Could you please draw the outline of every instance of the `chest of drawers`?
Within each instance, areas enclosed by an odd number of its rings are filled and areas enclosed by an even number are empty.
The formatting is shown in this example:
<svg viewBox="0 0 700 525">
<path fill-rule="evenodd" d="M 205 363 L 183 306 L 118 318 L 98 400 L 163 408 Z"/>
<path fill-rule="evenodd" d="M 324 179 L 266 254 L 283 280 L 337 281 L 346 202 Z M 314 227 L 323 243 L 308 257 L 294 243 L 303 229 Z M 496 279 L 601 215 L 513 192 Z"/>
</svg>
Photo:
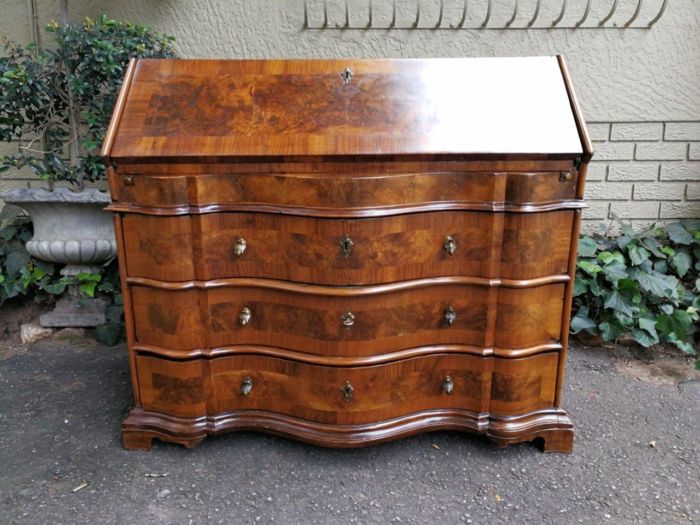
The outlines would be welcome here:
<svg viewBox="0 0 700 525">
<path fill-rule="evenodd" d="M 593 152 L 561 57 L 509 59 L 250 61 L 202 60 L 141 60 L 130 63 L 104 144 L 118 245 L 135 407 L 123 423 L 123 444 L 130 449 L 150 448 L 154 438 L 192 446 L 207 436 L 235 430 L 262 430 L 325 446 L 358 447 L 430 430 L 449 429 L 482 433 L 500 445 L 541 439 L 547 451 L 571 451 L 574 428 L 561 403 L 575 256 L 586 166 Z"/>
</svg>

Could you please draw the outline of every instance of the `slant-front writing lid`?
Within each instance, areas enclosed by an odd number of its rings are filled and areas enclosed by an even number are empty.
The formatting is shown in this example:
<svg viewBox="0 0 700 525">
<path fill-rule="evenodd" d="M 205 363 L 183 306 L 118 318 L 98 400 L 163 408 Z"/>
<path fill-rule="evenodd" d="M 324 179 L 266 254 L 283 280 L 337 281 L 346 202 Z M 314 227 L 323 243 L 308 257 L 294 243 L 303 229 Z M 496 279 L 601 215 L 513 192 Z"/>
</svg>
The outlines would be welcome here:
<svg viewBox="0 0 700 525">
<path fill-rule="evenodd" d="M 130 67 L 103 149 L 103 156 L 118 160 L 191 158 L 199 161 L 269 156 L 282 157 L 352 155 L 463 155 L 515 154 L 531 157 L 575 157 L 584 153 L 561 64 L 555 57 L 408 60 L 139 60 Z"/>
</svg>

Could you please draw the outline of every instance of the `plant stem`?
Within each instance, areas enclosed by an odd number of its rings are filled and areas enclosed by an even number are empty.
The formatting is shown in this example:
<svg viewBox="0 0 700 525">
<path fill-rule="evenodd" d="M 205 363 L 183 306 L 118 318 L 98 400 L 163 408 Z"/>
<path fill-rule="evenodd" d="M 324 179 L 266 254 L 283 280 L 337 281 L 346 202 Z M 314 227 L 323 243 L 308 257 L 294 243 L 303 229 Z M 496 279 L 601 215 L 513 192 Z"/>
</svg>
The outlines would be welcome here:
<svg viewBox="0 0 700 525">
<path fill-rule="evenodd" d="M 83 176 L 79 169 L 80 159 L 79 107 L 77 105 L 72 92 L 71 79 L 72 72 L 64 50 L 64 62 L 66 69 L 66 83 L 68 98 L 68 114 L 71 131 L 71 135 L 69 143 L 69 149 L 70 165 L 77 170 L 77 183 L 79 192 L 84 189 L 84 183 Z M 61 10 L 63 25 L 67 27 L 69 23 L 68 10 L 68 0 L 61 0 Z"/>
</svg>

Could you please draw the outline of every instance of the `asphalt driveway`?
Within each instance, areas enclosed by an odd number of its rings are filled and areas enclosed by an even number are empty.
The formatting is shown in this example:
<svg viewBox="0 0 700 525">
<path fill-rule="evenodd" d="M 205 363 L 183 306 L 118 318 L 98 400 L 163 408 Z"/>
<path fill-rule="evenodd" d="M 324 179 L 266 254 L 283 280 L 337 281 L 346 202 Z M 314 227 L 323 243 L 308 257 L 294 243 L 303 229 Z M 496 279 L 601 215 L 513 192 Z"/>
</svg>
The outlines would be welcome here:
<svg viewBox="0 0 700 525">
<path fill-rule="evenodd" d="M 120 422 L 132 404 L 125 347 L 105 348 L 88 338 L 72 335 L 41 340 L 28 349 L 0 348 L 0 523 L 437 523 L 679 523 L 700 521 L 700 456 L 697 445 L 700 427 L 700 382 L 681 378 L 661 384 L 640 380 L 631 373 L 621 373 L 607 351 L 573 349 L 569 357 L 564 403 L 576 425 L 575 451 L 572 455 L 544 454 L 529 443 L 501 449 L 482 437 L 447 432 L 430 433 L 371 448 L 352 450 L 324 449 L 257 433 L 241 433 L 206 439 L 194 450 L 156 442 L 152 452 L 123 451 L 119 437 Z"/>
</svg>

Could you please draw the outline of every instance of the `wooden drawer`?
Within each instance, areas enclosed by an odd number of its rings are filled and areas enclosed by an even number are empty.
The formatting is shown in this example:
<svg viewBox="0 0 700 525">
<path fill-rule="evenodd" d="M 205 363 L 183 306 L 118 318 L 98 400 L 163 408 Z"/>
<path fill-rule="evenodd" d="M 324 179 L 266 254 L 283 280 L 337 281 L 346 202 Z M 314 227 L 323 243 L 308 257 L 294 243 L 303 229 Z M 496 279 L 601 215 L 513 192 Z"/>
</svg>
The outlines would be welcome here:
<svg viewBox="0 0 700 525">
<path fill-rule="evenodd" d="M 494 213 L 465 211 L 420 213 L 370 219 L 324 219 L 257 213 L 217 213 L 191 216 L 165 217 L 129 214 L 123 220 L 128 275 L 168 281 L 206 280 L 233 277 L 255 277 L 334 285 L 356 285 L 386 283 L 420 278 L 459 275 L 494 278 L 501 277 L 507 279 L 528 279 L 566 273 L 574 211 L 567 210 L 541 213 Z"/>
<path fill-rule="evenodd" d="M 153 207 L 152 213 L 180 213 L 223 210 L 281 211 L 292 214 L 326 216 L 343 215 L 373 215 L 442 208 L 481 209 L 488 210 L 546 204 L 576 199 L 577 172 L 568 172 L 568 177 L 560 177 L 560 172 L 504 173 L 472 172 L 396 173 L 345 174 L 341 173 L 291 173 L 251 173 L 192 175 L 149 175 L 141 174 L 117 175 L 114 181 L 116 202 L 138 207 Z"/>
<path fill-rule="evenodd" d="M 516 349 L 555 342 L 560 336 L 564 291 L 564 284 L 554 284 L 524 289 L 510 288 L 492 289 L 486 286 L 463 284 L 435 284 L 431 281 L 402 283 L 385 287 L 349 288 L 327 288 L 258 280 L 254 282 L 234 282 L 230 285 L 206 289 L 172 290 L 132 286 L 136 343 L 180 350 L 223 347 L 231 345 L 259 345 L 279 347 L 311 354 L 331 356 L 367 356 L 430 345 L 459 344 L 480 347 L 493 344 L 498 347 Z M 493 328 L 489 328 L 490 292 L 494 314 Z M 447 320 L 450 308 L 455 313 L 452 325 Z M 490 329 L 495 331 L 492 343 L 487 343 Z"/>
<path fill-rule="evenodd" d="M 327 367 L 263 356 L 247 355 L 216 358 L 209 360 L 173 361 L 142 355 L 136 356 L 143 409 L 188 417 L 217 414 L 240 410 L 256 410 L 271 411 L 321 423 L 356 424 L 380 421 L 407 414 L 429 410 L 455 408 L 485 413 L 491 410 L 498 414 L 522 413 L 553 405 L 558 357 L 557 353 L 547 353 L 520 359 L 485 358 L 467 355 L 437 354 L 367 367 Z M 450 382 L 451 395 L 445 391 Z"/>
</svg>

